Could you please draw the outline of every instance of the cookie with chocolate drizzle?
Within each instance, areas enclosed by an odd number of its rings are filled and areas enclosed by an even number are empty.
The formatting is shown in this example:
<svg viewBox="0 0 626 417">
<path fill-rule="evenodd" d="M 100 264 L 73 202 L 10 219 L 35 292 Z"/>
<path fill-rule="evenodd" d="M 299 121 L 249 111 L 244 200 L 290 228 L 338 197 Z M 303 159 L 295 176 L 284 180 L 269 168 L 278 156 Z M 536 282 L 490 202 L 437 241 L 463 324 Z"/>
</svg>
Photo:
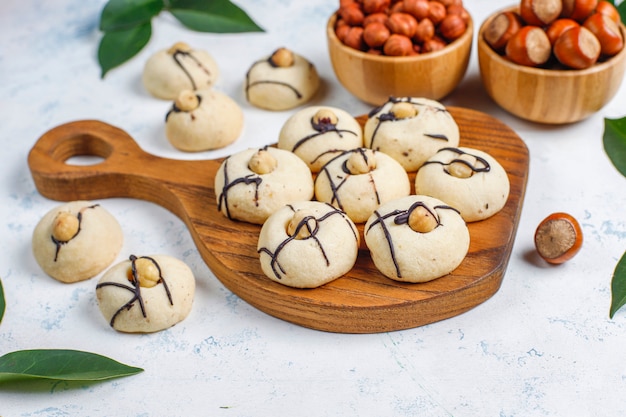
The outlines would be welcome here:
<svg viewBox="0 0 626 417">
<path fill-rule="evenodd" d="M 196 90 L 209 88 L 213 86 L 217 80 L 220 72 L 217 63 L 209 53 L 203 50 L 195 49 L 183 42 L 177 42 L 167 49 L 160 50 L 149 57 L 145 64 L 142 75 L 142 82 L 147 91 L 155 97 L 167 100 L 175 100 L 182 90 Z"/>
<path fill-rule="evenodd" d="M 386 103 L 370 112 L 364 127 L 364 146 L 386 153 L 395 159 L 409 172 L 416 172 L 425 161 L 443 147 L 457 147 L 461 138 L 458 126 L 453 117 L 441 103 L 430 99 L 407 97 L 399 98 L 391 97 Z"/>
<path fill-rule="evenodd" d="M 254 62 L 247 72 L 245 80 L 245 95 L 248 102 L 258 108 L 277 111 L 290 109 L 304 104 L 310 100 L 318 91 L 320 84 L 319 76 L 314 65 L 304 57 L 286 48 L 278 48 L 269 56 Z"/>
<path fill-rule="evenodd" d="M 356 223 L 364 223 L 378 206 L 391 200 L 409 195 L 411 190 L 409 178 L 406 172 L 398 162 L 386 154 L 366 148 L 358 148 L 349 151 L 345 151 L 331 160 L 323 166 L 315 181 L 315 195 L 317 200 L 329 203 L 345 212 Z"/>
<path fill-rule="evenodd" d="M 165 133 L 170 143 L 179 150 L 190 152 L 206 151 L 225 147 L 238 139 L 243 129 L 244 117 L 242 110 L 234 100 L 225 94 L 211 89 L 203 89 L 195 91 L 185 90 L 181 92 L 166 115 L 165 122 Z"/>
<path fill-rule="evenodd" d="M 290 203 L 309 200 L 313 197 L 314 191 L 313 178 L 311 172 L 305 163 L 291 152 L 273 147 L 266 147 L 259 149 L 251 148 L 232 155 L 223 161 L 216 174 L 214 184 L 218 210 L 231 220 L 239 220 L 260 225 L 274 212 L 285 205 Z"/>
<path fill-rule="evenodd" d="M 123 244 L 123 234 L 120 226 L 116 219 L 105 209 L 101 206 L 88 201 L 74 201 L 59 206 L 51 210 L 43 216 L 34 229 L 32 239 L 32 248 L 35 259 L 45 273 L 61 282 L 72 283 L 85 280 L 93 277 L 101 272 L 112 263 L 117 256 Z"/>
<path fill-rule="evenodd" d="M 298 288 L 315 288 L 339 278 L 351 270 L 356 261 L 359 247 L 359 234 L 355 225 L 344 212 L 328 204 L 315 201 L 307 201 L 287 205 L 272 214 L 262 226 L 257 245 L 262 270 L 269 279 L 287 286 Z"/>
<path fill-rule="evenodd" d="M 375 266 L 387 277 L 394 280 L 413 283 L 426 282 L 447 275 L 459 266 L 469 251 L 470 236 L 467 226 L 457 210 L 440 200 L 422 195 L 412 195 L 385 203 L 371 215 L 364 227 L 364 238 Z"/>
<path fill-rule="evenodd" d="M 185 319 L 191 311 L 195 289 L 195 279 L 192 271 L 185 263 L 173 257 L 166 255 L 140 256 L 130 255 L 129 259 L 110 268 L 101 278 L 96 287 L 96 296 L 100 311 L 111 327 L 121 332 L 138 333 L 149 333 L 166 329 Z"/>
<path fill-rule="evenodd" d="M 416 193 L 428 195 L 439 199 L 457 208 L 466 222 L 472 222 L 487 219 L 501 210 L 506 203 L 510 189 L 510 183 L 506 172 L 500 163 L 488 153 L 477 149 L 463 147 L 459 148 L 443 148 L 425 162 L 416 174 L 415 183 Z"/>
<path fill-rule="evenodd" d="M 318 172 L 324 164 L 344 151 L 362 147 L 363 143 L 362 128 L 356 119 L 344 110 L 338 108 L 326 106 L 311 106 L 300 110 L 289 117 L 280 130 L 277 147 L 296 153 L 308 165 L 312 172 Z"/>
</svg>

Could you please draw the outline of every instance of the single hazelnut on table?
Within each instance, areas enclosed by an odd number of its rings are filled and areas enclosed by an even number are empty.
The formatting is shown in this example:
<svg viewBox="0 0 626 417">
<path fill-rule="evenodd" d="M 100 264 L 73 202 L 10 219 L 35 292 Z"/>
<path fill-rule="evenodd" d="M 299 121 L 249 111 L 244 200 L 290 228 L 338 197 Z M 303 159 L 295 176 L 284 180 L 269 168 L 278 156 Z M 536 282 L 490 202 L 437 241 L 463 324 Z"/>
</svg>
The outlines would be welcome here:
<svg viewBox="0 0 626 417">
<path fill-rule="evenodd" d="M 542 27 L 548 25 L 558 18 L 562 11 L 562 0 L 521 0 L 520 5 L 520 10 L 519 12 L 524 22 L 529 25 Z"/>
<path fill-rule="evenodd" d="M 577 254 L 582 246 L 583 240 L 583 236 L 581 228 L 577 220 L 567 213 L 558 212 L 550 215 L 541 222 L 537 228 L 535 233 L 534 240 L 536 249 L 540 256 L 549 263 L 554 264 L 560 264 L 569 260 Z"/>
<path fill-rule="evenodd" d="M 499 52 L 503 51 L 511 37 L 520 30 L 523 25 L 521 18 L 516 12 L 510 11 L 500 12 L 495 18 L 493 18 L 486 28 L 483 35 L 485 40 L 495 51 Z"/>
<path fill-rule="evenodd" d="M 596 63 L 600 55 L 601 47 L 599 40 L 585 27 L 579 26 L 566 31 L 558 38 L 554 45 L 553 52 L 559 62 L 568 67 L 575 69 L 582 69 L 590 67 Z"/>
<path fill-rule="evenodd" d="M 546 63 L 551 56 L 552 46 L 546 33 L 541 27 L 527 25 L 523 27 L 511 37 L 505 48 L 506 56 L 512 61 L 517 64 L 535 67 Z"/>
<path fill-rule="evenodd" d="M 613 56 L 623 49 L 624 43 L 620 28 L 610 17 L 599 13 L 595 13 L 587 18 L 583 23 L 583 27 L 587 28 L 590 32 L 594 34 L 600 43 L 601 49 L 601 54 L 608 56 Z"/>
</svg>

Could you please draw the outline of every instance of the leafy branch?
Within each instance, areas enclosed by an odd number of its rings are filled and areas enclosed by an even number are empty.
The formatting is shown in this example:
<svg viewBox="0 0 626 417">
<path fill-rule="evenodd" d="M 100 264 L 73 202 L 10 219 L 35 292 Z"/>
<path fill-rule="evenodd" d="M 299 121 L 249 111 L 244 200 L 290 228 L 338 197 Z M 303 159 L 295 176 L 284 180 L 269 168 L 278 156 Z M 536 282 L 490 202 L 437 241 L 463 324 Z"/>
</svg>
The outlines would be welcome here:
<svg viewBox="0 0 626 417">
<path fill-rule="evenodd" d="M 603 140 L 603 146 L 608 157 L 619 172 L 626 177 L 626 117 L 619 119 L 605 119 L 605 124 Z M 619 260 L 614 271 L 611 283 L 611 290 L 612 298 L 609 315 L 611 319 L 618 310 L 626 304 L 626 251 Z M 620 0 L 618 5 L 618 0 L 608 0 L 618 9 L 622 22 L 626 22 L 626 0 Z"/>
<path fill-rule="evenodd" d="M 626 176 L 626 117 L 619 119 L 605 119 L 605 124 L 603 140 L 604 149 L 607 155 L 615 167 L 622 175 Z M 619 309 L 626 304 L 626 253 L 623 254 L 614 271 L 611 285 L 612 299 L 610 311 L 611 319 Z"/>
<path fill-rule="evenodd" d="M 263 30 L 240 8 L 228 0 L 109 0 L 102 10 L 99 28 L 103 33 L 98 50 L 98 58 L 102 78 L 112 69 L 124 63 L 140 52 L 150 39 L 152 34 L 152 19 L 162 12 L 169 12 L 184 26 L 192 30 L 201 32 L 224 33 L 258 32 Z"/>
</svg>

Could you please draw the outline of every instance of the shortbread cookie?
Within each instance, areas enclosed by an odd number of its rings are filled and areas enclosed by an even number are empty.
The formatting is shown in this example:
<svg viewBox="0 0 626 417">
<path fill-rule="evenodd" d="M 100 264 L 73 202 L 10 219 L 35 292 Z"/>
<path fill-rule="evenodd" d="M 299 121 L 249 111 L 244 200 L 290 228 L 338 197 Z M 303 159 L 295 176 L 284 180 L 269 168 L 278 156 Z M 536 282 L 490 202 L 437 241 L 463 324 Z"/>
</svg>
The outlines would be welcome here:
<svg viewBox="0 0 626 417">
<path fill-rule="evenodd" d="M 417 283 L 430 281 L 450 273 L 459 266 L 467 254 L 469 247 L 470 237 L 467 225 L 456 210 L 438 199 L 421 195 L 413 195 L 388 202 L 374 212 L 364 227 L 365 240 L 375 266 L 387 277 L 399 281 Z"/>
<path fill-rule="evenodd" d="M 407 172 L 415 172 L 429 158 L 443 147 L 455 147 L 459 145 L 460 135 L 458 125 L 451 115 L 441 103 L 430 99 L 405 97 L 406 98 L 392 98 L 382 106 L 370 112 L 369 117 L 364 127 L 364 142 L 365 146 L 388 154 L 401 163 Z"/>
<path fill-rule="evenodd" d="M 345 212 L 356 223 L 364 223 L 379 206 L 391 200 L 409 195 L 411 190 L 409 178 L 403 167 L 395 160 L 386 154 L 366 148 L 358 148 L 349 151 L 345 151 L 331 160 L 322 168 L 315 181 L 315 195 L 317 200 L 329 203 Z"/>
<path fill-rule="evenodd" d="M 415 183 L 416 193 L 427 195 L 437 198 L 458 209 L 465 222 L 479 221 L 488 218 L 500 211 L 506 203 L 509 194 L 510 184 L 506 171 L 492 156 L 485 152 L 475 149 L 460 147 L 462 148 L 443 148 L 427 161 L 420 169 L 416 175 Z"/>
<path fill-rule="evenodd" d="M 356 227 L 346 214 L 332 206 L 325 203 L 314 201 L 307 201 L 284 206 L 267 219 L 261 229 L 257 247 L 263 272 L 272 280 L 287 286 L 299 288 L 315 288 L 339 278 L 351 270 L 357 259 L 359 244 L 359 235 Z"/>
<path fill-rule="evenodd" d="M 215 90 L 204 89 L 195 91 L 185 90 L 181 92 L 166 116 L 166 124 L 165 128 L 166 136 L 171 144 L 179 150 L 191 152 L 210 150 L 224 147 L 234 142 L 242 132 L 244 120 L 243 112 L 236 102 L 228 96 Z"/>
<path fill-rule="evenodd" d="M 355 118 L 345 111 L 334 107 L 312 106 L 303 109 L 294 114 L 284 123 L 279 134 L 278 147 L 293 152 L 306 162 L 312 172 L 318 172 L 325 163 L 343 151 L 358 148 L 363 146 L 362 128 Z"/>
<path fill-rule="evenodd" d="M 273 212 L 287 204 L 299 201 L 311 200 L 314 193 L 313 179 L 311 172 L 304 162 L 291 152 L 271 147 L 267 147 L 260 149 L 250 149 L 242 151 L 225 159 L 216 173 L 215 182 L 215 189 L 218 210 L 231 220 L 240 220 L 261 225 Z"/>
<path fill-rule="evenodd" d="M 112 263 L 118 254 L 123 244 L 123 234 L 120 226 L 116 219 L 106 210 L 98 204 L 87 201 L 74 201 L 59 206 L 48 212 L 35 227 L 32 238 L 32 248 L 35 259 L 46 274 L 62 282 L 72 283 L 88 279 L 93 277 L 101 272 Z"/>
<path fill-rule="evenodd" d="M 192 271 L 184 262 L 167 255 L 144 256 L 138 257 L 131 255 L 128 260 L 113 266 L 102 276 L 96 287 L 97 301 L 102 314 L 111 327 L 121 332 L 136 333 L 150 333 L 166 329 L 185 319 L 191 311 L 195 289 L 195 279 Z"/>
<path fill-rule="evenodd" d="M 219 68 L 212 56 L 205 51 L 193 48 L 183 42 L 179 42 L 167 49 L 161 50 L 153 54 L 146 62 L 143 70 L 142 79 L 143 85 L 150 94 L 158 98 L 169 100 L 175 100 L 182 90 L 195 90 L 208 88 L 214 85 L 219 76 Z"/>
<path fill-rule="evenodd" d="M 285 48 L 279 48 L 271 55 L 255 62 L 248 71 L 246 75 L 245 88 L 246 97 L 249 103 L 262 109 L 279 111 L 293 108 L 308 102 L 318 90 L 320 84 L 320 80 L 315 66 L 304 57 Z"/>
</svg>

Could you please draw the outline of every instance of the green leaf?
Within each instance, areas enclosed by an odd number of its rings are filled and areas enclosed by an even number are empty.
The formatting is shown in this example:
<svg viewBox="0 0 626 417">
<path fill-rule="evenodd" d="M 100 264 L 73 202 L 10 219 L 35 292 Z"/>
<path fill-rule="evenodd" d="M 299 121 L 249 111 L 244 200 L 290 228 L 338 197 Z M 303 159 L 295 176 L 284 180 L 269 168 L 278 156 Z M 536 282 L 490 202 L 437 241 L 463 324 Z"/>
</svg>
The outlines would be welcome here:
<svg viewBox="0 0 626 417">
<path fill-rule="evenodd" d="M 620 14 L 621 20 L 622 22 L 626 22 L 626 2 L 624 1 L 622 1 L 617 7 L 618 10 Z"/>
<path fill-rule="evenodd" d="M 138 53 L 148 42 L 152 33 L 151 23 L 148 22 L 141 25 L 118 31 L 105 32 L 100 42 L 98 53 L 98 59 L 102 71 L 101 75 L 102 79 L 108 71 L 120 65 L 128 60 Z"/>
<path fill-rule="evenodd" d="M 2 321 L 3 317 L 6 307 L 5 299 L 4 296 L 4 292 L 2 284 L 2 282 L 0 279 L 0 324 Z"/>
<path fill-rule="evenodd" d="M 251 32 L 264 31 L 242 9 L 232 3 L 228 0 L 214 0 L 210 1 L 202 0 L 170 0 L 170 4 L 169 11 L 185 26 L 190 29 L 202 32 L 225 33 Z"/>
<path fill-rule="evenodd" d="M 624 254 L 618 263 L 614 271 L 611 285 L 612 299 L 610 311 L 610 318 L 612 318 L 619 309 L 626 304 L 626 252 Z"/>
<path fill-rule="evenodd" d="M 605 126 L 603 140 L 604 148 L 606 153 L 613 164 L 622 175 L 626 176 L 626 117 L 619 119 L 605 119 Z"/>
<path fill-rule="evenodd" d="M 110 0 L 102 10 L 99 29 L 103 31 L 113 31 L 125 29 L 144 24 L 160 13 L 164 7 L 163 0 Z"/>
<path fill-rule="evenodd" d="M 12 352 L 0 357 L 0 382 L 12 381 L 18 379 L 47 379 L 69 381 L 96 381 L 133 375 L 142 372 L 143 369 L 129 366 L 97 354 L 74 350 L 53 350 L 40 349 L 38 350 L 25 350 Z"/>
</svg>

